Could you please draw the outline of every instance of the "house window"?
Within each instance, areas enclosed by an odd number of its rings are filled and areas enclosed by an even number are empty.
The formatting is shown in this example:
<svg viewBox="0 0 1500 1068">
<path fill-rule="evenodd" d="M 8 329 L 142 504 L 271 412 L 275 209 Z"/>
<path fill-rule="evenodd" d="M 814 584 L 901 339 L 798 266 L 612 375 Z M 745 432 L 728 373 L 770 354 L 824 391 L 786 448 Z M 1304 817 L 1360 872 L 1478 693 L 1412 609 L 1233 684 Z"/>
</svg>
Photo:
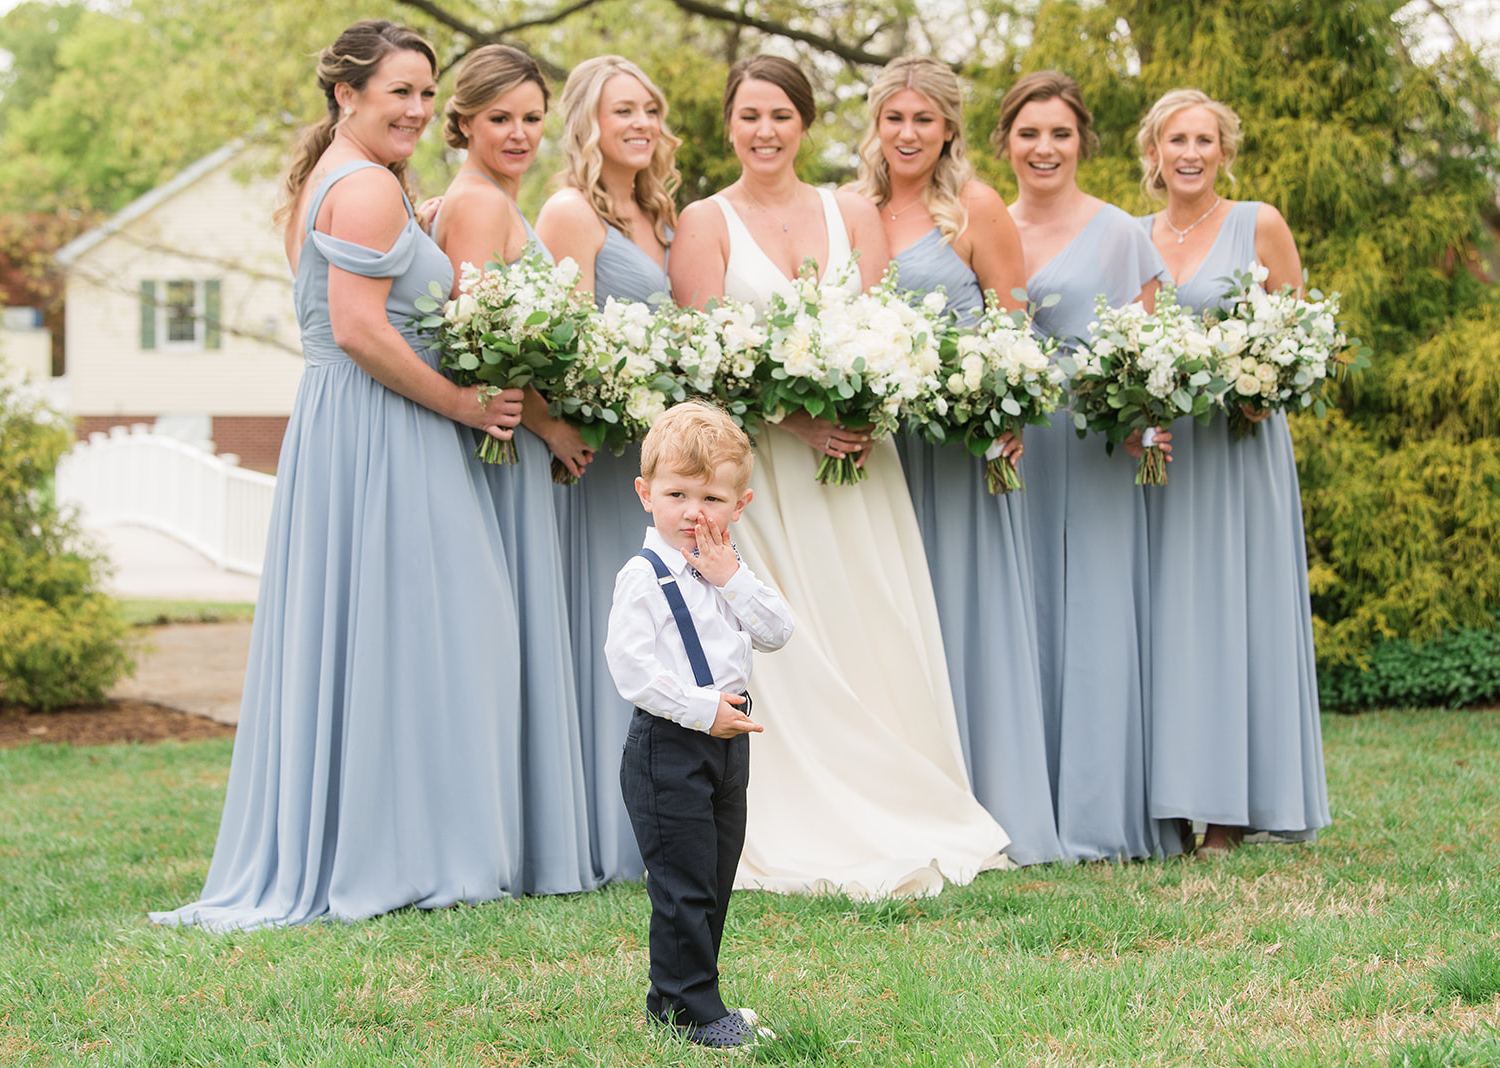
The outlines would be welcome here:
<svg viewBox="0 0 1500 1068">
<path fill-rule="evenodd" d="M 143 350 L 215 350 L 220 348 L 222 335 L 220 322 L 221 280 L 170 279 L 166 280 L 142 280 L 141 285 L 140 343 Z"/>
</svg>

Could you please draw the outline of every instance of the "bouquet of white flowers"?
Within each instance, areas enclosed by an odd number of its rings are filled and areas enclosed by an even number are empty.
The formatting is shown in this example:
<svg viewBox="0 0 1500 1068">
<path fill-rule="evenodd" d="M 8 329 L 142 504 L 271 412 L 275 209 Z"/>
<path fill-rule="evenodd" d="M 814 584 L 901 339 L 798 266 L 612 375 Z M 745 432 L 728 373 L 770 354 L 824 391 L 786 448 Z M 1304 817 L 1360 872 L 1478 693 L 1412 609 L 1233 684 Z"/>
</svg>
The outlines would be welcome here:
<svg viewBox="0 0 1500 1068">
<path fill-rule="evenodd" d="M 450 301 L 435 281 L 430 286 L 431 296 L 417 297 L 418 327 L 435 330 L 442 368 L 461 386 L 474 385 L 491 397 L 503 390 L 532 384 L 543 391 L 563 379 L 576 356 L 582 327 L 592 310 L 593 300 L 575 290 L 580 270 L 570 258 L 553 265 L 532 251 L 512 265 L 492 261 L 483 271 L 466 262 L 462 266 L 458 296 Z M 515 443 L 484 435 L 474 455 L 487 463 L 516 463 Z"/>
<path fill-rule="evenodd" d="M 1090 429 L 1104 434 L 1109 452 L 1136 430 L 1142 431 L 1144 449 L 1135 479 L 1136 484 L 1165 485 L 1167 480 L 1165 457 L 1153 442 L 1155 432 L 1166 427 L 1178 416 L 1191 415 L 1205 425 L 1211 420 L 1216 397 L 1227 385 L 1218 375 L 1215 354 L 1202 325 L 1191 312 L 1175 303 L 1175 288 L 1167 284 L 1157 296 L 1155 313 L 1147 313 L 1139 302 L 1112 309 L 1102 295 L 1096 301 L 1097 321 L 1090 325 L 1091 337 L 1070 356 L 1059 358 L 1059 363 L 1071 376 L 1073 422 L 1080 438 Z"/>
<path fill-rule="evenodd" d="M 759 402 L 767 332 L 750 306 L 726 298 L 712 302 L 706 310 L 686 309 L 663 313 L 667 352 L 674 370 L 690 394 L 708 400 L 726 410 L 740 427 L 753 434 L 761 417 Z"/>
<path fill-rule="evenodd" d="M 617 455 L 629 444 L 640 440 L 669 403 L 685 399 L 686 392 L 671 373 L 665 317 L 659 318 L 646 303 L 608 300 L 602 311 L 583 322 L 577 357 L 569 363 L 561 379 L 546 390 L 549 412 L 579 426 L 583 442 L 595 451 L 607 447 Z M 567 485 L 577 481 L 555 457 L 552 469 L 554 481 Z"/>
<path fill-rule="evenodd" d="M 1370 350 L 1347 338 L 1335 322 L 1339 309 L 1338 293 L 1325 298 L 1314 289 L 1304 302 L 1289 285 L 1272 294 L 1261 287 L 1268 274 L 1264 266 L 1255 264 L 1233 275 L 1235 286 L 1222 306 L 1207 311 L 1208 338 L 1221 361 L 1221 371 L 1229 386 L 1222 400 L 1235 439 L 1257 432 L 1253 413 L 1311 409 L 1321 418 L 1327 407 L 1320 395 L 1327 378 L 1341 370 L 1347 373 L 1369 366 Z"/>
<path fill-rule="evenodd" d="M 760 399 L 765 417 L 776 422 L 795 409 L 848 426 L 869 427 L 875 439 L 895 431 L 910 404 L 934 384 L 940 367 L 941 307 L 913 307 L 895 285 L 894 269 L 888 270 L 882 284 L 871 292 L 851 295 L 843 284 L 844 277 L 827 279 L 820 285 L 807 268 L 792 285 L 792 295 L 774 293 L 767 319 L 768 372 Z M 866 478 L 856 456 L 824 457 L 818 466 L 819 483 L 849 485 Z"/>
<path fill-rule="evenodd" d="M 1006 433 L 1019 434 L 1026 425 L 1046 423 L 1061 401 L 1064 372 L 1050 360 L 1058 345 L 1055 339 L 1036 336 L 1032 329 L 1032 313 L 1001 309 L 995 292 L 988 291 L 984 308 L 971 329 L 949 330 L 941 340 L 942 365 L 935 388 L 917 401 L 910 425 L 936 445 L 958 438 L 972 455 L 986 457 L 986 485 L 992 495 L 1025 488 L 1013 463 L 1001 456 L 997 438 Z"/>
</svg>

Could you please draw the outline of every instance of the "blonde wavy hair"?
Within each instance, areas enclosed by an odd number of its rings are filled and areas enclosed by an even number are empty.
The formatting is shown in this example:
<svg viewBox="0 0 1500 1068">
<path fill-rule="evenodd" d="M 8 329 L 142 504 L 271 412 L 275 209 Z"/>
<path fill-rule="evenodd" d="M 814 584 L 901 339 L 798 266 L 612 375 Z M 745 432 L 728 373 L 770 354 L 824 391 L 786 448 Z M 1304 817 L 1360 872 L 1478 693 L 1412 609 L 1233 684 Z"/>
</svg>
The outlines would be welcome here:
<svg viewBox="0 0 1500 1068">
<path fill-rule="evenodd" d="M 1163 129 L 1171 117 L 1179 111 L 1189 107 L 1200 106 L 1207 108 L 1217 119 L 1221 150 L 1223 155 L 1222 169 L 1232 184 L 1237 184 L 1232 167 L 1242 143 L 1241 123 L 1234 110 L 1197 89 L 1179 88 L 1167 92 L 1152 107 L 1142 121 L 1137 136 L 1137 145 L 1143 173 L 1141 188 L 1150 199 L 1164 199 L 1166 184 L 1161 172 L 1159 147 Z M 1157 159 L 1153 161 L 1149 153 L 1152 148 L 1157 148 Z"/>
<path fill-rule="evenodd" d="M 638 80 L 658 109 L 660 133 L 649 165 L 635 175 L 634 200 L 649 220 L 659 241 L 667 245 L 678 218 L 672 196 L 682 180 L 675 164 L 675 152 L 681 142 L 666 125 L 668 106 L 663 94 L 638 66 L 618 55 L 599 55 L 580 64 L 571 71 L 561 95 L 564 129 L 563 146 L 566 164 L 556 177 L 557 184 L 584 192 L 599 218 L 630 237 L 630 224 L 617 209 L 601 180 L 603 161 L 600 145 L 599 106 L 605 84 L 616 75 L 630 75 Z"/>
<path fill-rule="evenodd" d="M 318 53 L 317 74 L 318 85 L 325 95 L 326 114 L 317 122 L 303 129 L 290 154 L 283 174 L 281 199 L 272 216 L 275 226 L 285 225 L 316 163 L 332 143 L 336 127 L 342 117 L 335 90 L 339 84 L 347 84 L 356 91 L 362 91 L 387 55 L 400 50 L 414 51 L 427 59 L 435 77 L 437 72 L 436 55 L 429 43 L 414 31 L 386 20 L 364 20 L 348 27 L 333 44 Z M 407 161 L 403 159 L 388 165 L 410 198 L 411 192 L 406 183 Z"/>
<path fill-rule="evenodd" d="M 888 205 L 891 192 L 889 166 L 880 147 L 879 116 L 892 96 L 908 88 L 928 99 L 942 115 L 948 136 L 934 172 L 920 197 L 939 229 L 944 243 L 952 243 L 967 227 L 968 215 L 960 197 L 964 185 L 976 176 L 968 157 L 962 124 L 962 87 L 955 73 L 939 61 L 927 56 L 903 56 L 888 62 L 871 86 L 868 95 L 868 125 L 858 147 L 860 166 L 854 189 L 880 206 Z"/>
</svg>

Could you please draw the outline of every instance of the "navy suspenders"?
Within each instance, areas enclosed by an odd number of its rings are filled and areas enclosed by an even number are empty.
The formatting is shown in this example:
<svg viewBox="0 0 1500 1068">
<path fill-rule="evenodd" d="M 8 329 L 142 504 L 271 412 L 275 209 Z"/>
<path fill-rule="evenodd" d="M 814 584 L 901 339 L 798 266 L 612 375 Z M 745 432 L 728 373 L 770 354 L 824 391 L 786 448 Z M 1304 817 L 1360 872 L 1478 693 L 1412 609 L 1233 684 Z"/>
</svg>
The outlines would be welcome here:
<svg viewBox="0 0 1500 1068">
<path fill-rule="evenodd" d="M 658 583 L 666 597 L 680 633 L 697 685 L 706 688 L 714 688 L 714 680 L 697 632 L 679 586 L 660 557 L 651 549 L 643 548 L 638 555 L 646 559 L 651 565 L 657 576 Z"/>
</svg>

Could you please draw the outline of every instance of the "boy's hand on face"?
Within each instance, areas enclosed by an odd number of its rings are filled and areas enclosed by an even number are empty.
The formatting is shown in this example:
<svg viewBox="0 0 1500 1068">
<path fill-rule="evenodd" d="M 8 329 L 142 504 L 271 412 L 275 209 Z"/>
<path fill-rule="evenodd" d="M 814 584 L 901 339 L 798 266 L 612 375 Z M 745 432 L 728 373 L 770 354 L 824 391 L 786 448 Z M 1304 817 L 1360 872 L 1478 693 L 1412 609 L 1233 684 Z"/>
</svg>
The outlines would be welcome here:
<svg viewBox="0 0 1500 1068">
<path fill-rule="evenodd" d="M 746 699 L 743 695 L 721 694 L 719 704 L 714 723 L 708 733 L 713 737 L 725 739 L 744 733 L 763 732 L 764 728 L 750 719 L 748 715 L 738 707 L 744 703 Z"/>
<path fill-rule="evenodd" d="M 735 575 L 740 565 L 730 540 L 727 527 L 721 532 L 712 523 L 706 523 L 700 518 L 695 527 L 695 536 L 697 548 L 697 557 L 687 550 L 682 550 L 685 559 L 716 587 L 722 587 Z"/>
</svg>

